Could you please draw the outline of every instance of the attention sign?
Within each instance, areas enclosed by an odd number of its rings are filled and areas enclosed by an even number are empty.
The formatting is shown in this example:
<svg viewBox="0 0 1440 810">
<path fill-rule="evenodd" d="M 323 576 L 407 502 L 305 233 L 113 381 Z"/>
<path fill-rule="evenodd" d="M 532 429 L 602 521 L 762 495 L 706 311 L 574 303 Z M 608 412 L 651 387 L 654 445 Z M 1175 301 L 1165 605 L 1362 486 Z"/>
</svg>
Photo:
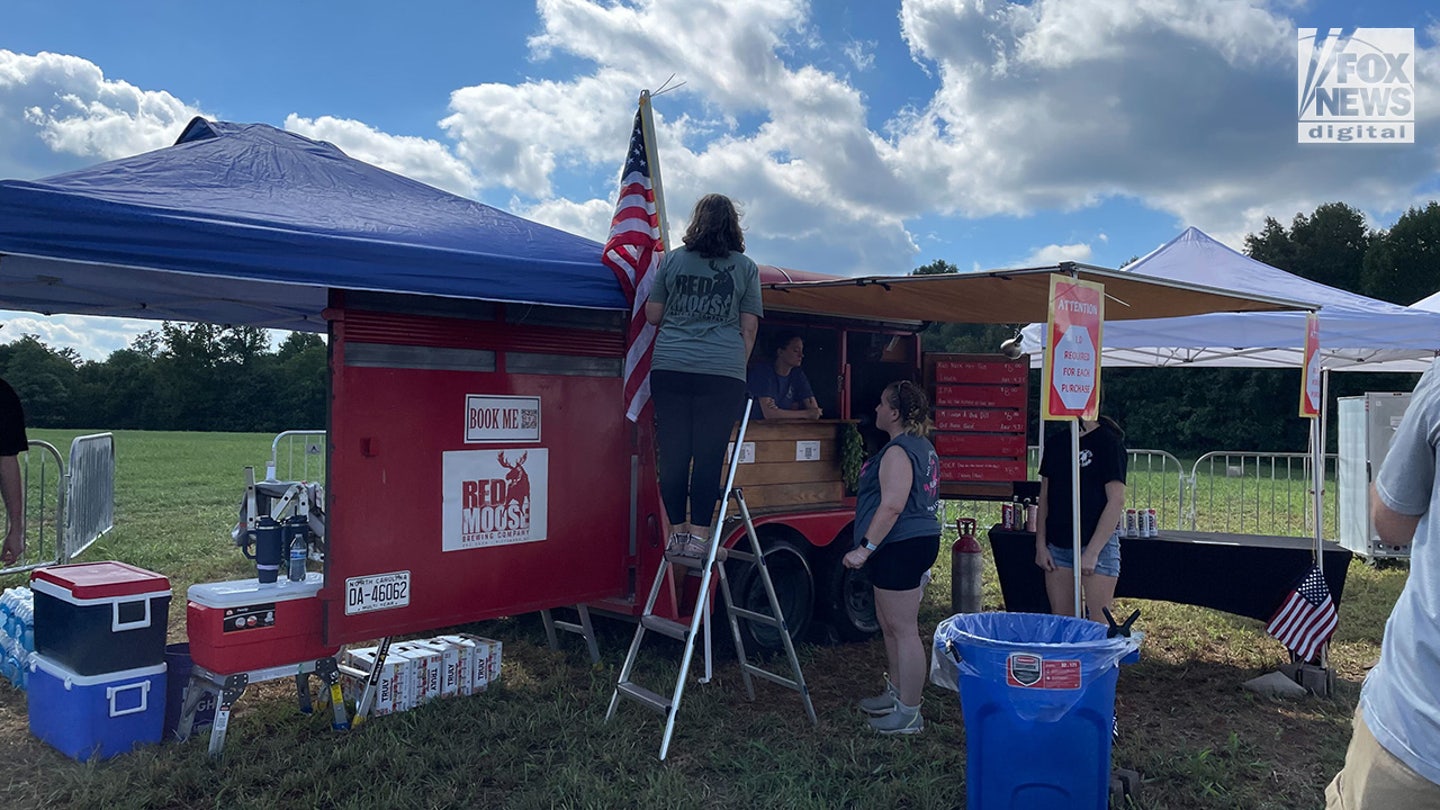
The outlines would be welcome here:
<svg viewBox="0 0 1440 810">
<path fill-rule="evenodd" d="M 1099 409 L 1100 353 L 1104 308 L 1103 285 L 1057 275 L 1051 275 L 1045 365 L 1044 396 L 1042 400 L 1042 418 L 1048 420 L 1082 418 L 1096 419 Z"/>
</svg>

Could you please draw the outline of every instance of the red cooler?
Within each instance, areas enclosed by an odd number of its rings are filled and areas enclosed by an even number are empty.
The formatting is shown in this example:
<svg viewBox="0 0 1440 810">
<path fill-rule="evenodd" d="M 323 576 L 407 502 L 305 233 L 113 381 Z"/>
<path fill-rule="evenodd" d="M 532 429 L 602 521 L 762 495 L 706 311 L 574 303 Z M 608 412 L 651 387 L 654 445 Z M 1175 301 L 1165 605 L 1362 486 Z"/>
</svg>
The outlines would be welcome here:
<svg viewBox="0 0 1440 810">
<path fill-rule="evenodd" d="M 195 664 L 216 673 L 229 674 L 316 660 L 334 655 L 340 647 L 325 645 L 323 635 L 323 608 L 318 593 L 323 583 L 323 574 L 311 571 L 304 582 L 260 583 L 255 579 L 192 585 L 188 590 L 187 631 L 191 658 Z"/>
<path fill-rule="evenodd" d="M 31 585 L 34 595 L 36 652 L 82 677 L 163 665 L 171 590 L 167 577 L 116 561 L 44 567 L 31 572 Z"/>
</svg>

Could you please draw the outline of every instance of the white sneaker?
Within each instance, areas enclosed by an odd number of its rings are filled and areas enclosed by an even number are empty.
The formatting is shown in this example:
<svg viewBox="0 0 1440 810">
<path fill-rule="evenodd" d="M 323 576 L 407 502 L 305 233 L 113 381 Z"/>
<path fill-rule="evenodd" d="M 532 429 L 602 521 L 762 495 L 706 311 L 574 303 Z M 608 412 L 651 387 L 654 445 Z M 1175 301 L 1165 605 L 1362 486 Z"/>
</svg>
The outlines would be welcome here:
<svg viewBox="0 0 1440 810">
<path fill-rule="evenodd" d="M 897 705 L 892 712 L 884 716 L 872 718 L 868 721 L 871 728 L 880 733 L 889 735 L 906 734 L 917 734 L 922 732 L 924 728 L 924 722 L 918 707 L 910 709 Z"/>
</svg>

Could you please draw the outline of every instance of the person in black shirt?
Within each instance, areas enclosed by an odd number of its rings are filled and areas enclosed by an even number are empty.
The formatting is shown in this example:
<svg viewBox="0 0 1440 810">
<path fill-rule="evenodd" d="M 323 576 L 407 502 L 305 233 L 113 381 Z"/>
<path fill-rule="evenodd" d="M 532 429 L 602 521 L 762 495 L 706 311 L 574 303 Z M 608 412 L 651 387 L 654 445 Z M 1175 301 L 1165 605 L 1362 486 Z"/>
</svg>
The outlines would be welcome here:
<svg viewBox="0 0 1440 810">
<path fill-rule="evenodd" d="M 9 565 L 18 561 L 23 555 L 25 548 L 25 517 L 23 480 L 18 455 L 28 449 L 23 409 L 17 394 L 8 383 L 0 378 L 0 495 L 3 499 L 8 519 L 8 528 L 0 552 L 0 564 Z"/>
<path fill-rule="evenodd" d="M 1081 420 L 1079 445 L 1081 570 L 1085 615 L 1096 622 L 1106 622 L 1102 609 L 1111 607 L 1120 570 L 1119 525 L 1124 513 L 1127 452 L 1123 443 L 1124 433 L 1112 419 L 1103 416 L 1097 421 Z M 1071 444 L 1068 430 L 1048 439 L 1040 467 L 1040 493 L 1036 531 L 1036 564 L 1043 569 L 1052 614 L 1071 615 L 1074 609 L 1074 571 Z"/>
</svg>

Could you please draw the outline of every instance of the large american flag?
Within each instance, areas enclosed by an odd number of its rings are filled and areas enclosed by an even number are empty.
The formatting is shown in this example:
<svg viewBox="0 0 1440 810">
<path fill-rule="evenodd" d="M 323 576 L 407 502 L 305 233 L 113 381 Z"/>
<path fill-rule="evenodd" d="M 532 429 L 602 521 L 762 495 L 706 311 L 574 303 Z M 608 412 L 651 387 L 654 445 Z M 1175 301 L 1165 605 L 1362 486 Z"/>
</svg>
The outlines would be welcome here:
<svg viewBox="0 0 1440 810">
<path fill-rule="evenodd" d="M 1303 660 L 1308 661 L 1314 659 L 1323 644 L 1330 638 L 1338 624 L 1338 614 L 1326 582 L 1319 567 L 1313 565 L 1308 574 L 1290 594 L 1266 627 L 1266 632 L 1281 642 Z"/>
<path fill-rule="evenodd" d="M 644 308 L 653 279 L 653 272 L 664 250 L 644 134 L 641 111 L 637 110 L 633 131 L 621 179 L 619 196 L 609 235 L 601 259 L 615 274 L 631 304 L 632 313 L 627 336 L 627 353 L 624 366 L 624 403 L 628 420 L 637 421 L 650 399 L 649 375 L 656 328 L 645 321 Z"/>
</svg>

